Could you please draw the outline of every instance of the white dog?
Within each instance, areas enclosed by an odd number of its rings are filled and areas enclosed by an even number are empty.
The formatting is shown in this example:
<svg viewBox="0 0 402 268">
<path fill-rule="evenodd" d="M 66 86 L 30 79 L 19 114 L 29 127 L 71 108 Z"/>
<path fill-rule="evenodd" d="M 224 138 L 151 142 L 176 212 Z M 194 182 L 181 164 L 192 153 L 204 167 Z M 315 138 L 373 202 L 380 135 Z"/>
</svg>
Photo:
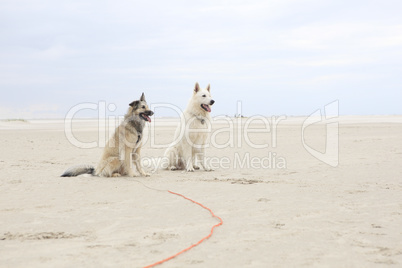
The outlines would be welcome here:
<svg viewBox="0 0 402 268">
<path fill-rule="evenodd" d="M 189 172 L 193 172 L 195 169 L 199 169 L 196 162 L 200 163 L 204 170 L 209 171 L 213 170 L 207 165 L 205 154 L 205 146 L 211 130 L 211 119 L 210 114 L 211 110 L 210 106 L 215 102 L 212 98 L 210 92 L 210 85 L 208 85 L 206 89 L 201 89 L 197 82 L 193 91 L 193 95 L 189 102 L 187 107 L 183 113 L 181 118 L 181 122 L 176 131 L 174 141 L 165 152 L 165 156 L 168 160 L 168 164 L 167 168 L 170 170 L 185 169 Z"/>
</svg>

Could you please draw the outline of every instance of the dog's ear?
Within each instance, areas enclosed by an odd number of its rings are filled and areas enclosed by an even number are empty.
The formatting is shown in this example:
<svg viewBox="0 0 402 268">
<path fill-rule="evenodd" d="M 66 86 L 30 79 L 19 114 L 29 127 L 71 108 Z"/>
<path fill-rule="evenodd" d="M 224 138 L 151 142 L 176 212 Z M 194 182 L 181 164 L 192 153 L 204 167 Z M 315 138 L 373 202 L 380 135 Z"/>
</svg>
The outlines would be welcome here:
<svg viewBox="0 0 402 268">
<path fill-rule="evenodd" d="M 206 89 L 208 90 L 209 93 L 210 91 L 210 85 L 209 83 Z"/>
<path fill-rule="evenodd" d="M 136 100 L 138 101 L 134 101 L 129 104 L 129 107 L 130 105 L 133 109 L 137 109 L 139 105 L 140 101 Z"/>
<path fill-rule="evenodd" d="M 140 98 L 140 101 L 146 102 L 146 101 L 144 93 L 143 92 Z"/>
<path fill-rule="evenodd" d="M 197 81 L 195 85 L 194 92 L 197 93 L 200 89 L 200 87 Z"/>
</svg>

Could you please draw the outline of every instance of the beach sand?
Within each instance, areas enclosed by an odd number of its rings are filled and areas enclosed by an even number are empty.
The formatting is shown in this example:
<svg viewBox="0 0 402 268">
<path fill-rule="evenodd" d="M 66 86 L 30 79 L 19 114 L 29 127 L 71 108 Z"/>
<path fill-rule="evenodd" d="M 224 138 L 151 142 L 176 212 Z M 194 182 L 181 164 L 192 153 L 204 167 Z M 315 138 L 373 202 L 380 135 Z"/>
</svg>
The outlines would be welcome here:
<svg viewBox="0 0 402 268">
<path fill-rule="evenodd" d="M 215 171 L 190 173 L 149 168 L 153 173 L 151 177 L 134 177 L 105 178 L 86 176 L 65 178 L 59 177 L 66 168 L 77 164 L 96 164 L 101 155 L 103 138 L 108 135 L 105 129 L 98 130 L 98 122 L 94 120 L 75 120 L 72 126 L 74 138 L 91 149 L 78 148 L 66 134 L 64 120 L 0 121 L 0 267 L 142 267 L 170 256 L 196 242 L 209 233 L 212 226 L 219 222 L 208 211 L 180 197 L 170 194 L 166 190 L 180 193 L 212 209 L 215 214 L 223 219 L 224 224 L 216 229 L 212 237 L 193 249 L 167 262 L 159 267 L 402 267 L 402 116 L 350 117 L 339 117 L 339 166 L 333 167 L 311 155 L 302 141 L 302 125 L 305 118 L 287 118 L 278 123 L 276 130 L 272 129 L 272 118 L 268 118 L 271 129 L 263 131 L 261 122 L 255 121 L 250 125 L 262 131 L 249 134 L 248 140 L 240 133 L 246 126 L 247 118 L 243 118 L 241 125 L 235 118 L 213 124 L 214 138 L 222 148 L 209 147 L 206 154 L 221 163 Z M 177 119 L 155 119 L 145 134 L 149 138 L 143 148 L 142 155 L 151 162 L 160 159 L 164 152 L 162 145 L 172 141 Z M 327 129 L 324 123 L 305 128 L 304 139 L 309 147 L 325 153 Z M 266 149 L 255 148 L 250 142 L 258 145 L 269 144 Z M 232 137 L 229 131 L 229 126 L 235 130 Z"/>
</svg>

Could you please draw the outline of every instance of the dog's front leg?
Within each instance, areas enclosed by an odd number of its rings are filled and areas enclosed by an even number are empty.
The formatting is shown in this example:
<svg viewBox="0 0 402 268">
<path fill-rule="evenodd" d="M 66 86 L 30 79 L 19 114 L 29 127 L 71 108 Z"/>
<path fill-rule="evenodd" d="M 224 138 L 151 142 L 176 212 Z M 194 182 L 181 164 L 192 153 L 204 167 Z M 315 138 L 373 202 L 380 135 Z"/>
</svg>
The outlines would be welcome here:
<svg viewBox="0 0 402 268">
<path fill-rule="evenodd" d="M 192 147 L 188 146 L 185 146 L 188 148 L 183 149 L 183 160 L 185 161 L 186 165 L 186 171 L 189 172 L 194 172 L 193 161 L 193 156 Z"/>
<path fill-rule="evenodd" d="M 207 160 L 205 156 L 205 148 L 201 148 L 199 153 L 198 154 L 199 159 L 202 166 L 205 171 L 213 171 L 213 169 L 208 165 Z"/>
<path fill-rule="evenodd" d="M 197 166 L 197 162 L 199 162 L 199 150 L 197 148 L 193 148 L 192 154 L 193 156 L 193 166 L 195 170 L 199 170 L 200 169 L 198 165 Z"/>
<path fill-rule="evenodd" d="M 143 169 L 141 165 L 141 156 L 140 158 L 141 147 L 139 147 L 133 154 L 133 156 L 134 162 L 138 171 L 142 176 L 148 177 L 151 175 L 147 173 L 143 170 Z"/>
<path fill-rule="evenodd" d="M 134 171 L 132 168 L 132 148 L 128 147 L 129 146 L 124 146 L 124 168 L 126 172 L 129 177 L 134 177 L 136 176 Z"/>
</svg>

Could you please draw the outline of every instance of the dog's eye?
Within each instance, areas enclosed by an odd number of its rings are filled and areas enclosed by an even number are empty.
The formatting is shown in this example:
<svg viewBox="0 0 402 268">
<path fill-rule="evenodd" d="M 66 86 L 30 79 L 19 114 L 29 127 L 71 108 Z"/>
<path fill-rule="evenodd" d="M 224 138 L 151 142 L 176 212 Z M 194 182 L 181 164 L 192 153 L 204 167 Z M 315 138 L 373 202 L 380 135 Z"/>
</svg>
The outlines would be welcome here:
<svg viewBox="0 0 402 268">
<path fill-rule="evenodd" d="M 206 97 L 206 95 L 202 95 L 202 97 Z"/>
<path fill-rule="evenodd" d="M 143 109 L 145 109 L 145 106 L 142 106 Z"/>
</svg>

